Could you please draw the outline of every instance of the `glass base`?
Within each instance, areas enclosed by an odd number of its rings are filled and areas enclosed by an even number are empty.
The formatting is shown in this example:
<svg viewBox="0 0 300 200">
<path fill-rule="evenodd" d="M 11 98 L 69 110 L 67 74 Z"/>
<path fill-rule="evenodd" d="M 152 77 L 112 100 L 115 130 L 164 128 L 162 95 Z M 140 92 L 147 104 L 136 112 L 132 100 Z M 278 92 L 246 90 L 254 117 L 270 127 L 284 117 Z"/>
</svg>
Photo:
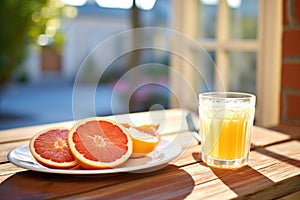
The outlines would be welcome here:
<svg viewBox="0 0 300 200">
<path fill-rule="evenodd" d="M 213 158 L 209 156 L 205 157 L 202 156 L 202 160 L 208 165 L 213 167 L 227 169 L 237 169 L 242 167 L 248 164 L 248 157 L 240 159 L 226 160 L 219 159 Z"/>
</svg>

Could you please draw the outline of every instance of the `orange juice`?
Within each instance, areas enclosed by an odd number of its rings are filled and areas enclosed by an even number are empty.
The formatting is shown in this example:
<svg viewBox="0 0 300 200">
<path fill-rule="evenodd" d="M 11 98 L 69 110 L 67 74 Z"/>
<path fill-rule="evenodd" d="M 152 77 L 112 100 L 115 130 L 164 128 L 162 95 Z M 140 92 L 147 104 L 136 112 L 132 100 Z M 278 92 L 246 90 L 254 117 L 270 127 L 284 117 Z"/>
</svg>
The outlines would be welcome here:
<svg viewBox="0 0 300 200">
<path fill-rule="evenodd" d="M 248 108 L 243 111 L 239 111 L 239 115 L 237 112 L 233 112 L 233 114 L 228 111 L 224 114 L 223 119 L 220 115 L 219 118 L 212 118 L 212 116 L 204 116 L 200 117 L 200 122 L 202 141 L 203 149 L 202 153 L 212 158 L 228 160 L 238 159 L 246 157 L 249 151 L 250 147 L 250 134 L 252 130 L 252 125 L 253 121 L 247 113 L 251 112 Z"/>
<path fill-rule="evenodd" d="M 199 113 L 200 125 L 199 129 L 202 140 L 202 149 L 201 151 L 202 159 L 207 165 L 223 168 L 238 168 L 247 164 L 250 147 L 250 141 L 253 123 L 255 108 L 255 96 L 250 94 L 226 92 L 216 93 L 206 93 L 198 95 L 200 99 L 199 106 Z"/>
</svg>

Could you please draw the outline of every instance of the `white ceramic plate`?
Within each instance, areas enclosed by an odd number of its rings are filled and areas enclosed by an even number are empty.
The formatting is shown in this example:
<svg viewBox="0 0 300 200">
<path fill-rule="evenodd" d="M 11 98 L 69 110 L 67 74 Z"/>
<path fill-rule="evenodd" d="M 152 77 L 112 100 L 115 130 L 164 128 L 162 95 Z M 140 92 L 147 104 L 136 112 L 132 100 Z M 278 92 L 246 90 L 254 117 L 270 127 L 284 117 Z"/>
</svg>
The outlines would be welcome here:
<svg viewBox="0 0 300 200">
<path fill-rule="evenodd" d="M 161 140 L 161 141 L 154 151 L 143 157 L 137 158 L 131 158 L 122 165 L 118 167 L 111 169 L 90 170 L 78 169 L 56 169 L 48 168 L 38 163 L 33 157 L 30 152 L 28 144 L 16 148 L 9 152 L 8 156 L 8 160 L 14 164 L 20 167 L 31 170 L 41 172 L 61 174 L 76 174 L 80 175 L 97 174 L 108 174 L 124 172 L 142 173 L 152 171 L 159 169 L 163 167 L 176 158 L 181 154 L 182 150 L 181 146 L 179 144 L 167 141 L 168 140 Z"/>
</svg>

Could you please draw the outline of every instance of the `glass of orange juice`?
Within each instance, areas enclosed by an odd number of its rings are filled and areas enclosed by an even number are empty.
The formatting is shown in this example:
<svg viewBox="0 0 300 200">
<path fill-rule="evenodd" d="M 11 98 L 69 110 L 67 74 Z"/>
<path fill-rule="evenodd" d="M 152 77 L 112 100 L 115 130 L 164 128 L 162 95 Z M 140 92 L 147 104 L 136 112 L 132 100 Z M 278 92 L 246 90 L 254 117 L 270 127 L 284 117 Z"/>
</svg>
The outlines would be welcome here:
<svg viewBox="0 0 300 200">
<path fill-rule="evenodd" d="M 207 165 L 220 168 L 228 168 L 232 169 L 241 167 L 247 165 L 250 148 L 250 143 L 255 110 L 255 101 L 256 97 L 252 94 L 232 92 L 210 92 L 208 93 L 203 93 L 199 95 L 199 114 L 200 124 L 199 129 L 202 140 L 202 146 L 201 153 L 202 159 Z"/>
</svg>

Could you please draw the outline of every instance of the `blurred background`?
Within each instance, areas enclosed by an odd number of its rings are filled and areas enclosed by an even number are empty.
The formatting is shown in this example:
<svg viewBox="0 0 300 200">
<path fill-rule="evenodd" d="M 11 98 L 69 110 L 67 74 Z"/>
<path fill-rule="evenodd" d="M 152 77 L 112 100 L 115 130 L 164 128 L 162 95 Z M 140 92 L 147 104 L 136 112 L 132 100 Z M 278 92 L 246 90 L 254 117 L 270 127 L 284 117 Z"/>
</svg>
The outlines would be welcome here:
<svg viewBox="0 0 300 200">
<path fill-rule="evenodd" d="M 72 100 L 74 81 L 79 81 L 80 89 L 83 100 L 86 91 L 93 90 L 96 83 L 95 100 L 95 113 L 86 114 L 102 116 L 132 112 L 147 111 L 151 109 L 165 109 L 179 106 L 172 99 L 172 88 L 178 88 L 181 83 L 174 83 L 170 69 L 175 68 L 191 81 L 193 89 L 197 93 L 216 90 L 220 85 L 215 65 L 224 65 L 226 75 L 222 75 L 222 86 L 224 90 L 247 92 L 257 94 L 257 69 L 259 45 L 258 40 L 259 14 L 259 0 L 192 0 L 193 4 L 174 0 L 30 0 L 26 1 L 10 0 L 2 0 L 0 4 L 1 26 L 0 41 L 0 129 L 4 129 L 69 120 L 73 120 Z M 129 40 L 125 38 L 110 39 L 115 35 L 131 29 L 142 27 L 156 27 L 179 30 L 202 45 L 189 47 L 193 58 L 193 63 L 205 78 L 197 77 L 191 71 L 185 72 L 186 63 L 177 62 L 171 52 L 158 49 L 140 49 L 119 56 L 120 50 L 134 45 L 135 39 Z M 123 77 L 131 70 L 142 65 L 138 72 L 137 80 L 147 80 L 149 84 L 141 85 L 130 94 L 129 103 L 125 98 L 129 83 Z M 291 108 L 286 105 L 281 105 L 280 121 L 300 125 L 300 113 L 288 113 Z M 170 46 L 169 36 L 158 33 L 141 35 L 140 40 L 147 40 L 156 43 L 165 43 Z M 100 54 L 92 55 L 92 50 L 99 48 L 107 40 L 111 41 Z M 107 65 L 101 62 L 107 57 L 119 55 Z M 198 107 L 188 104 L 183 106 L 196 112 Z M 83 64 L 85 69 L 78 80 L 77 73 Z M 297 89 L 295 101 L 299 109 L 300 97 Z M 283 12 L 297 13 L 290 7 L 284 7 Z M 281 103 L 288 99 L 282 88 L 281 97 Z M 200 56 L 203 52 L 203 48 L 207 50 L 209 59 Z M 190 11 L 195 14 L 192 19 L 184 14 Z M 103 70 L 101 78 L 96 74 L 98 69 Z M 299 22 L 296 17 L 292 22 L 296 26 Z M 291 55 L 284 61 L 289 62 Z"/>
</svg>

